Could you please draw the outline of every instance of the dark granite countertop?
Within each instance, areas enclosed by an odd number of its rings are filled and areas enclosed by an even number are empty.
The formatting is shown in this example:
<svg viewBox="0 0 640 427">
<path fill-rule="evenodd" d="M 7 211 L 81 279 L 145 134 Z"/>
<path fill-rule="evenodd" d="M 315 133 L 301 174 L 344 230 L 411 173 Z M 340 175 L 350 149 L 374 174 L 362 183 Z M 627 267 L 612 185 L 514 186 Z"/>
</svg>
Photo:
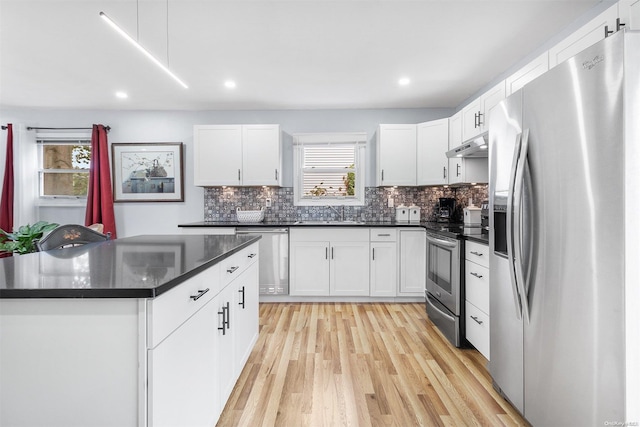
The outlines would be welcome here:
<svg viewBox="0 0 640 427">
<path fill-rule="evenodd" d="M 187 228 L 210 227 L 303 227 L 386 227 L 422 227 L 421 223 L 417 222 L 375 221 L 332 221 L 310 220 L 301 221 L 295 220 L 283 220 L 277 221 L 250 223 L 231 221 L 222 222 L 220 221 L 205 221 L 183 224 L 179 224 L 178 227 Z"/>
<path fill-rule="evenodd" d="M 200 272 L 259 240 L 260 236 L 174 235 L 143 235 L 90 244 L 76 247 L 9 257 L 0 259 L 0 298 L 153 298 L 165 292 Z"/>
</svg>

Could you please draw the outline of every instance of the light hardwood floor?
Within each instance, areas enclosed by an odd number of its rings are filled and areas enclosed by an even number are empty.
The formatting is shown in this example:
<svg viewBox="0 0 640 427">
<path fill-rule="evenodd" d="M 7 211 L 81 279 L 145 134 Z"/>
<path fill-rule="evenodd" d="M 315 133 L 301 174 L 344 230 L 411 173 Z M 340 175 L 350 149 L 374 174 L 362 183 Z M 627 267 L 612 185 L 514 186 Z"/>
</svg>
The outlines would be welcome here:
<svg viewBox="0 0 640 427">
<path fill-rule="evenodd" d="M 424 304 L 340 303 L 262 303 L 260 307 L 260 337 L 218 422 L 218 426 L 458 426 L 474 425 L 493 426 L 527 425 L 516 411 L 493 390 L 484 357 L 474 349 L 457 349 L 448 343 L 426 316 Z"/>
</svg>

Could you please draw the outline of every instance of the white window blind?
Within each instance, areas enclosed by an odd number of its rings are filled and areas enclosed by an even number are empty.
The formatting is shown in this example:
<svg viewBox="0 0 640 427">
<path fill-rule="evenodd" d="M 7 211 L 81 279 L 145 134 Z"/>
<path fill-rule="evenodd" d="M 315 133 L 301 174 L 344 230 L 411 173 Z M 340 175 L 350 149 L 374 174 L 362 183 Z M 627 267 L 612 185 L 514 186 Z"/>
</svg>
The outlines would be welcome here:
<svg viewBox="0 0 640 427">
<path fill-rule="evenodd" d="M 294 158 L 295 182 L 294 189 L 295 203 L 299 205 L 358 205 L 364 203 L 364 152 L 366 140 L 366 133 L 348 134 L 306 134 L 294 136 L 294 144 L 295 154 Z"/>
</svg>

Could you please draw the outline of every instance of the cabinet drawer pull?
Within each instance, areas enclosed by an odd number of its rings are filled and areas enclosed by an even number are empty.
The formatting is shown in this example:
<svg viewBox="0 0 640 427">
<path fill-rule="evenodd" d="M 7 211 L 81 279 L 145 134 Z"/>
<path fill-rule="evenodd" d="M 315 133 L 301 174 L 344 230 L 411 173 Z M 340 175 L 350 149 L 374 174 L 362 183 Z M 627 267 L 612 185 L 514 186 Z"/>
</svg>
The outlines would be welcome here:
<svg viewBox="0 0 640 427">
<path fill-rule="evenodd" d="M 483 254 L 478 252 L 472 251 L 470 253 L 477 256 L 483 256 Z"/>
<path fill-rule="evenodd" d="M 223 307 L 223 311 L 224 311 L 226 310 L 226 314 L 224 322 L 226 326 L 226 329 L 230 329 L 230 325 L 229 321 L 230 315 L 230 303 L 228 302 L 227 301 L 226 306 Z"/>
<path fill-rule="evenodd" d="M 227 272 L 231 274 L 235 272 L 239 267 L 240 266 L 234 266 L 227 269 Z"/>
<path fill-rule="evenodd" d="M 197 301 L 200 298 L 210 290 L 209 288 L 205 288 L 207 289 L 199 290 L 198 289 L 198 293 L 195 295 L 190 296 L 190 297 L 193 301 Z"/>
<path fill-rule="evenodd" d="M 483 323 L 483 321 L 479 320 L 477 316 L 470 316 L 472 319 L 480 325 L 484 324 Z"/>
<path fill-rule="evenodd" d="M 222 307 L 222 311 L 220 311 L 219 310 L 218 315 L 222 315 L 222 326 L 219 326 L 217 329 L 222 331 L 223 336 L 224 335 L 226 334 L 225 319 L 225 307 Z"/>
<path fill-rule="evenodd" d="M 476 277 L 478 278 L 482 278 L 483 276 L 479 274 L 474 272 L 470 272 L 471 275 Z"/>
<path fill-rule="evenodd" d="M 392 236 L 388 233 L 383 233 L 385 234 L 378 234 L 378 237 L 388 237 Z"/>
<path fill-rule="evenodd" d="M 249 254 L 248 257 L 248 258 L 252 258 L 256 256 L 257 254 L 255 253 L 251 253 L 253 254 Z"/>
<path fill-rule="evenodd" d="M 237 291 L 242 295 L 242 298 L 239 304 L 244 310 L 245 306 L 245 288 L 243 285 L 242 288 Z"/>
</svg>

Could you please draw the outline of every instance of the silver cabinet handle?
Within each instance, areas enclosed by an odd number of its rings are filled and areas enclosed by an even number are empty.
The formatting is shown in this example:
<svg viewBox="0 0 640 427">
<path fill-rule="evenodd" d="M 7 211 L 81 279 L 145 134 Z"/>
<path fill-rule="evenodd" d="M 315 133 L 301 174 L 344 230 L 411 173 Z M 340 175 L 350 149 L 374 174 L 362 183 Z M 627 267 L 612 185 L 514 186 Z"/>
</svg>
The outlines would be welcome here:
<svg viewBox="0 0 640 427">
<path fill-rule="evenodd" d="M 470 253 L 477 256 L 483 256 L 483 254 L 475 251 L 471 251 Z"/>
<path fill-rule="evenodd" d="M 388 233 L 383 233 L 385 234 L 378 234 L 378 237 L 388 237 L 392 236 Z"/>
<path fill-rule="evenodd" d="M 457 168 L 456 171 L 456 176 L 460 176 L 460 164 L 457 164 L 456 167 Z"/>
<path fill-rule="evenodd" d="M 237 291 L 242 295 L 242 300 L 237 304 L 240 305 L 244 310 L 245 308 L 245 286 L 241 286 L 243 287 Z"/>
<path fill-rule="evenodd" d="M 241 181 L 241 169 L 238 169 L 238 181 Z"/>
<path fill-rule="evenodd" d="M 275 169 L 275 179 L 277 182 L 278 178 L 278 171 L 279 170 Z"/>
<path fill-rule="evenodd" d="M 381 181 L 384 182 L 384 170 L 381 170 Z"/>
<path fill-rule="evenodd" d="M 446 167 L 447 166 L 443 167 L 443 178 L 446 178 Z"/>
<path fill-rule="evenodd" d="M 375 261 L 375 248 L 372 248 L 372 260 Z"/>
<path fill-rule="evenodd" d="M 224 308 L 223 306 L 223 311 L 226 310 L 226 316 L 224 322 L 225 326 L 226 324 L 226 329 L 230 329 L 230 325 L 229 321 L 230 315 L 230 304 L 228 301 L 225 306 Z"/>
<path fill-rule="evenodd" d="M 477 316 L 470 316 L 474 321 L 481 325 L 483 324 L 483 321 L 479 320 Z"/>
<path fill-rule="evenodd" d="M 194 301 L 196 301 L 209 291 L 209 288 L 205 288 L 207 289 L 199 290 L 198 289 L 198 293 L 195 295 L 190 296 L 190 298 Z"/>
<path fill-rule="evenodd" d="M 226 310 L 225 312 L 226 307 L 223 306 L 221 311 L 218 312 L 218 315 L 222 315 L 222 326 L 219 326 L 217 329 L 222 331 L 222 335 L 226 335 L 226 326 L 225 328 L 226 322 L 225 324 Z"/>
<path fill-rule="evenodd" d="M 231 274 L 235 272 L 239 267 L 240 266 L 234 266 L 227 269 L 227 272 Z"/>
<path fill-rule="evenodd" d="M 479 274 L 474 272 L 470 272 L 470 274 L 478 278 L 482 278 L 483 276 Z"/>
<path fill-rule="evenodd" d="M 256 256 L 257 254 L 255 253 L 251 253 L 253 254 L 250 254 L 246 257 L 251 258 L 252 258 Z"/>
</svg>

